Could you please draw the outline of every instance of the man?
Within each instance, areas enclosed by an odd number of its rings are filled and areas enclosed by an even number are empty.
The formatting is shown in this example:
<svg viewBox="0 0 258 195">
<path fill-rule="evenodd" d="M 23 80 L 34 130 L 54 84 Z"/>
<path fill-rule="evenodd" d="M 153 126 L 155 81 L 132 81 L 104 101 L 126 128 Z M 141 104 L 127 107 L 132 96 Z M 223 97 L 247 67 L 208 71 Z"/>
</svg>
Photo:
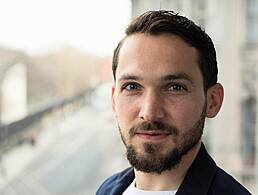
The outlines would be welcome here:
<svg viewBox="0 0 258 195">
<path fill-rule="evenodd" d="M 188 19 L 172 12 L 163 10 L 161 11 L 149 11 L 138 17 L 128 26 L 125 38 L 121 40 L 114 52 L 112 69 L 113 67 L 114 84 L 112 88 L 112 107 L 116 117 L 121 136 L 127 150 L 127 157 L 132 167 L 112 176 L 103 183 L 97 192 L 97 195 L 138 195 L 162 195 L 168 194 L 185 195 L 251 195 L 248 191 L 232 177 L 218 167 L 206 151 L 201 139 L 206 117 L 211 118 L 216 116 L 220 109 L 223 101 L 223 86 L 217 82 L 217 71 L 216 53 L 211 39 L 203 30 Z"/>
</svg>

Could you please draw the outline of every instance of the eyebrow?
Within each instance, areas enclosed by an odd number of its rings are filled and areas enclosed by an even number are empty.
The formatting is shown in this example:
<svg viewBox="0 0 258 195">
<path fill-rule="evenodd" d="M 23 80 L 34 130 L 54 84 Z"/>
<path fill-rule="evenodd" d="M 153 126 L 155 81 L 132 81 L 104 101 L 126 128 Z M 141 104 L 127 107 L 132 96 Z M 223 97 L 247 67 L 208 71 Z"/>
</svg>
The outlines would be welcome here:
<svg viewBox="0 0 258 195">
<path fill-rule="evenodd" d="M 191 76 L 188 75 L 184 73 L 177 73 L 175 74 L 167 75 L 161 78 L 161 81 L 165 81 L 180 80 L 184 80 L 188 81 L 193 84 L 194 84 L 194 82 Z"/>
<path fill-rule="evenodd" d="M 165 81 L 181 80 L 185 80 L 191 82 L 189 83 L 194 84 L 194 82 L 191 76 L 188 75 L 184 73 L 179 72 L 181 73 L 171 74 L 167 75 L 160 78 L 160 81 L 164 82 Z M 138 81 L 143 80 L 143 78 L 139 76 L 130 74 L 125 74 L 121 76 L 118 81 L 121 82 L 119 81 L 133 80 Z"/>
<path fill-rule="evenodd" d="M 144 79 L 140 77 L 135 75 L 127 74 L 125 74 L 121 76 L 118 81 L 131 80 L 142 80 Z"/>
</svg>

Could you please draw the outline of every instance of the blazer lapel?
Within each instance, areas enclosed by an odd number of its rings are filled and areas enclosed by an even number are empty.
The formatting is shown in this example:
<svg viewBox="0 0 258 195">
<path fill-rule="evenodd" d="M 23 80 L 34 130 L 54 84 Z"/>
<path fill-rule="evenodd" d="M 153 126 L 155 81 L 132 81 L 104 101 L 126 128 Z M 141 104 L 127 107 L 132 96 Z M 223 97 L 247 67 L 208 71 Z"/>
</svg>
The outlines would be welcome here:
<svg viewBox="0 0 258 195">
<path fill-rule="evenodd" d="M 209 155 L 206 150 L 203 144 L 202 145 L 198 154 L 196 158 L 189 169 L 185 177 L 176 194 L 177 195 L 207 195 L 210 186 L 212 182 L 213 178 L 217 171 L 217 166 L 213 160 Z"/>
</svg>

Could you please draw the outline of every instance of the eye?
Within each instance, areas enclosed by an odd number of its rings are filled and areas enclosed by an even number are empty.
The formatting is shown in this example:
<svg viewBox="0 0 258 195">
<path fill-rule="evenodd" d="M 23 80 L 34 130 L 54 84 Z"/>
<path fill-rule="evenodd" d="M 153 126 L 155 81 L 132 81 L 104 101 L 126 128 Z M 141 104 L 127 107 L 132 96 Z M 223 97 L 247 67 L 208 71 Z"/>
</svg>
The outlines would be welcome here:
<svg viewBox="0 0 258 195">
<path fill-rule="evenodd" d="M 177 92 L 186 91 L 187 90 L 185 86 L 181 84 L 173 83 L 168 86 L 168 90 L 171 91 Z"/>
<path fill-rule="evenodd" d="M 126 83 L 122 86 L 122 90 L 132 91 L 137 90 L 140 88 L 140 85 L 136 83 Z"/>
</svg>

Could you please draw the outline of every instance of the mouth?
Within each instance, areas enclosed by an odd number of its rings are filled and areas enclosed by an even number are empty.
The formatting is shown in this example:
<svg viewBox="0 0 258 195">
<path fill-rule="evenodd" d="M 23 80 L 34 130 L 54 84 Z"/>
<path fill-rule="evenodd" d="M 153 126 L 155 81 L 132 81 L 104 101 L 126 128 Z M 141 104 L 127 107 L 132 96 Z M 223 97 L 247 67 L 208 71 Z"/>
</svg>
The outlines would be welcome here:
<svg viewBox="0 0 258 195">
<path fill-rule="evenodd" d="M 135 136 L 136 135 L 139 138 L 145 141 L 152 142 L 158 142 L 164 140 L 166 138 L 170 135 L 170 133 L 162 131 L 144 131 L 142 132 L 136 132 Z"/>
</svg>

